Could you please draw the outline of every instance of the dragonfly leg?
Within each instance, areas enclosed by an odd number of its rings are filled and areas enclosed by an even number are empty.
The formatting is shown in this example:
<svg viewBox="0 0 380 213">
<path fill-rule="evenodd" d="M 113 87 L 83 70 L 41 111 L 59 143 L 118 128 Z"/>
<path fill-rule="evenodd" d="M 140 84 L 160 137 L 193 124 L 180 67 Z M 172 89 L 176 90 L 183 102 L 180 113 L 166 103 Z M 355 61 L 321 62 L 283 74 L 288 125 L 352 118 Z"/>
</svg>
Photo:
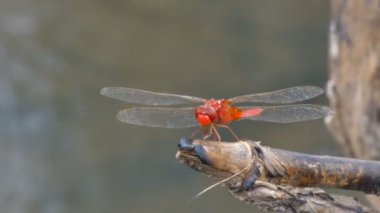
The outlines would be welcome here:
<svg viewBox="0 0 380 213">
<path fill-rule="evenodd" d="M 213 136 L 215 141 L 216 139 L 219 143 L 221 140 L 221 139 L 220 135 L 217 130 L 216 127 L 217 126 L 211 125 L 209 127 L 205 129 L 203 140 L 205 140 L 211 137 L 212 136 Z"/>
<path fill-rule="evenodd" d="M 241 140 L 239 138 L 229 126 L 225 125 L 220 125 L 219 123 L 218 127 L 225 128 L 232 134 L 234 138 L 238 141 Z"/>
<path fill-rule="evenodd" d="M 221 138 L 215 126 L 213 125 L 210 126 L 210 127 L 212 130 L 218 141 L 219 142 L 221 142 Z"/>
<path fill-rule="evenodd" d="M 205 128 L 203 140 L 208 139 L 213 133 L 212 128 L 210 127 L 206 128 Z"/>
</svg>

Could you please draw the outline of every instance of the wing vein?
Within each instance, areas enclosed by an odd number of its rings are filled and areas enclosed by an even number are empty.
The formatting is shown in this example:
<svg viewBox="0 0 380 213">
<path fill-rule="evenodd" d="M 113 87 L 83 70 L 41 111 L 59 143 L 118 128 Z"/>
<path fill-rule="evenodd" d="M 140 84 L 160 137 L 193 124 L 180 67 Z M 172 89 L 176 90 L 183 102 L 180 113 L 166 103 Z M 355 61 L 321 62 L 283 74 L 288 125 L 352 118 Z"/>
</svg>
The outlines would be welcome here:
<svg viewBox="0 0 380 213">
<path fill-rule="evenodd" d="M 148 105 L 155 106 L 174 105 L 194 103 L 203 103 L 206 99 L 191 96 L 171 94 L 167 93 L 160 93 L 129 88 L 121 87 L 105 87 L 100 90 L 100 94 L 108 97 L 127 102 L 132 103 Z"/>
<path fill-rule="evenodd" d="M 321 88 L 313 86 L 298 86 L 296 87 L 288 88 L 271 92 L 254 94 L 245 95 L 236 97 L 229 99 L 232 103 L 250 102 L 255 103 L 263 103 L 282 104 L 286 104 L 303 101 L 320 95 L 324 92 Z"/>
<path fill-rule="evenodd" d="M 254 108 L 258 108 L 263 109 L 262 113 L 258 115 L 252 116 L 248 116 L 241 118 L 244 119 L 262 121 L 272 122 L 279 123 L 287 123 L 318 119 L 326 116 L 332 113 L 331 109 L 327 106 L 308 104 L 300 104 L 298 105 L 272 106 L 268 106 L 246 107 L 242 107 L 243 111 L 243 116 L 245 111 Z"/>
<path fill-rule="evenodd" d="M 142 107 L 134 107 L 136 108 L 131 108 L 119 111 L 117 118 L 119 121 L 131 124 L 146 126 L 154 127 L 173 128 L 184 128 L 191 127 L 199 125 L 198 124 L 194 116 L 194 108 L 190 107 L 182 108 L 164 108 Z"/>
</svg>

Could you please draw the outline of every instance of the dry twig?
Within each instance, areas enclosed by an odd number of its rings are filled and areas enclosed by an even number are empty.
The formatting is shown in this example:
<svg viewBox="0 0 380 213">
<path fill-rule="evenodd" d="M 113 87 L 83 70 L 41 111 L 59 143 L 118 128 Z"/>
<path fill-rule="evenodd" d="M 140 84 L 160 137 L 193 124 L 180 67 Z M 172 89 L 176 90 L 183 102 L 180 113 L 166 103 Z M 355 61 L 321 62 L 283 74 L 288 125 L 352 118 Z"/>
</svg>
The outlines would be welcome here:
<svg viewBox="0 0 380 213">
<path fill-rule="evenodd" d="M 330 194 L 319 188 L 309 188 L 319 186 L 356 190 L 379 195 L 380 177 L 380 162 L 325 156 L 317 156 L 286 151 L 262 146 L 257 142 L 243 141 L 232 143 L 197 140 L 182 138 L 179 144 L 179 150 L 176 157 L 183 163 L 198 171 L 219 179 L 227 178 L 235 174 L 239 174 L 223 183 L 234 196 L 242 201 L 254 205 L 262 210 L 278 212 L 376 212 L 361 205 L 355 198 L 339 195 Z"/>
</svg>

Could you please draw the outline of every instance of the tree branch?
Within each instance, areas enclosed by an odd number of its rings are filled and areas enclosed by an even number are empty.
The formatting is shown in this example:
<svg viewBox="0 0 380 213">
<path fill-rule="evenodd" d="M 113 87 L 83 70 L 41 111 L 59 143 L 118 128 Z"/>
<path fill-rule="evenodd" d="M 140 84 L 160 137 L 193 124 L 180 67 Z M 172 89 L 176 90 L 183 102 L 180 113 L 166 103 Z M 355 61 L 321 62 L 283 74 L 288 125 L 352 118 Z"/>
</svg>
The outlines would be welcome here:
<svg viewBox="0 0 380 213">
<path fill-rule="evenodd" d="M 330 194 L 319 188 L 307 188 L 318 186 L 357 190 L 373 194 L 379 194 L 380 180 L 380 162 L 324 156 L 318 156 L 292 152 L 262 146 L 257 142 L 242 141 L 233 143 L 186 139 L 182 138 L 179 144 L 180 149 L 175 156 L 183 163 L 198 171 L 219 179 L 224 179 L 236 175 L 223 183 L 234 196 L 242 201 L 267 211 L 298 212 L 302 211 L 311 212 L 327 211 L 332 212 L 376 212 L 361 205 L 355 198 L 339 195 Z"/>
</svg>

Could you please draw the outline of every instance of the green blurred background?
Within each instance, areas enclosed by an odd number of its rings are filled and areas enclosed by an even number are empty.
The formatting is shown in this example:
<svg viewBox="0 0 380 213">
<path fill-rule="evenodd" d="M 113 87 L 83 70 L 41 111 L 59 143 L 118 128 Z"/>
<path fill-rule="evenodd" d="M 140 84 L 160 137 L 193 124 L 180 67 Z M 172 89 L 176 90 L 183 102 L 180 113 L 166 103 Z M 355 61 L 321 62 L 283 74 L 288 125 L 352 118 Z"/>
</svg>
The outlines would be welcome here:
<svg viewBox="0 0 380 213">
<path fill-rule="evenodd" d="M 217 98 L 269 91 L 300 85 L 313 85 L 324 87 L 327 80 L 327 53 L 329 10 L 329 1 L 273 0 L 231 1 L 227 0 L 107 0 L 5 0 L 0 2 L 0 203 L 2 212 L 92 212 L 254 212 L 253 207 L 247 206 L 230 196 L 228 192 L 218 187 L 187 205 L 188 200 L 215 181 L 180 164 L 175 158 L 179 137 L 191 135 L 192 129 L 166 129 L 143 127 L 124 124 L 117 121 L 114 116 L 118 110 L 133 105 L 99 96 L 99 89 L 106 86 L 122 86 L 162 92 Z M 322 120 L 284 125 L 246 121 L 230 125 L 240 137 L 260 140 L 266 145 L 274 147 L 317 154 L 339 154 Z M 321 97 L 312 102 L 327 104 L 326 97 Z"/>
</svg>

